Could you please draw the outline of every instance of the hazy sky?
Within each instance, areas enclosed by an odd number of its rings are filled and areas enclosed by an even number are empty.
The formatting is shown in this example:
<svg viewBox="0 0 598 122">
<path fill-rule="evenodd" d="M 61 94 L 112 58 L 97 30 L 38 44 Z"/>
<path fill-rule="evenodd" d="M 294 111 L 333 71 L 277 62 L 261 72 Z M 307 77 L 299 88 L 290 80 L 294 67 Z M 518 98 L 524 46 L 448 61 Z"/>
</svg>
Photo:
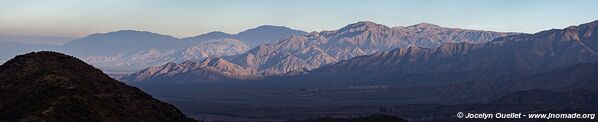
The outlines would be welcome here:
<svg viewBox="0 0 598 122">
<path fill-rule="evenodd" d="M 0 0 L 0 35 L 23 36 L 46 36 L 79 37 L 94 33 L 101 33 L 118 30 L 129 29 L 148 31 L 180 37 L 192 36 L 212 31 L 222 31 L 230 33 L 234 33 L 261 25 L 281 25 L 306 31 L 332 30 L 357 21 L 366 20 L 391 26 L 405 26 L 423 22 L 437 24 L 442 26 L 486 30 L 524 32 L 531 33 L 547 29 L 564 27 L 598 20 L 598 0 L 431 0 L 209 0 L 63 0 Z"/>
</svg>

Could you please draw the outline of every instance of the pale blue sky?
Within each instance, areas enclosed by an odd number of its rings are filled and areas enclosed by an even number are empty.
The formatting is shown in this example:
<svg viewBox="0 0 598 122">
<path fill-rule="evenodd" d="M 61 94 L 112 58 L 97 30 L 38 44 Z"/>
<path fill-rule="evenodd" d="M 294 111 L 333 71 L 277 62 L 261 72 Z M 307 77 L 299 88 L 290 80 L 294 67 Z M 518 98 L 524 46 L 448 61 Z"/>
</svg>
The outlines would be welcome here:
<svg viewBox="0 0 598 122">
<path fill-rule="evenodd" d="M 180 37 L 192 36 L 212 31 L 222 31 L 230 33 L 234 33 L 261 25 L 281 25 L 306 31 L 333 30 L 354 22 L 365 20 L 392 26 L 405 26 L 425 22 L 451 27 L 497 31 L 524 32 L 530 33 L 553 28 L 563 28 L 567 26 L 598 20 L 598 0 L 592 0 L 209 0 L 62 0 L 0 0 L 0 35 L 53 36 L 79 37 L 94 33 L 100 33 L 118 30 L 129 29 L 149 31 Z"/>
</svg>

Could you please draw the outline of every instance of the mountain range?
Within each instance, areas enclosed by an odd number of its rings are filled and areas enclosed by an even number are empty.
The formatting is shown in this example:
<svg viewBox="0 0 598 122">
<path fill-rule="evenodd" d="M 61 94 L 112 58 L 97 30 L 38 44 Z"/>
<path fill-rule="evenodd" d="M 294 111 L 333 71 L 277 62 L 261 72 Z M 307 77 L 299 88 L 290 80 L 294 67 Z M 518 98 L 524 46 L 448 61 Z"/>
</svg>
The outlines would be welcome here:
<svg viewBox="0 0 598 122">
<path fill-rule="evenodd" d="M 178 49 L 177 48 L 165 49 L 152 48 L 144 50 L 131 54 L 121 54 L 114 56 L 90 56 L 82 58 L 85 62 L 93 64 L 96 66 L 100 67 L 116 69 L 118 68 L 129 67 L 132 69 L 140 69 L 152 66 L 164 64 L 168 62 L 183 62 L 187 60 L 196 61 L 200 61 L 207 57 L 214 56 L 222 56 L 242 54 L 250 48 L 239 40 L 227 38 L 222 38 L 220 39 L 215 39 L 198 42 L 198 43 L 184 48 Z"/>
<path fill-rule="evenodd" d="M 379 80 L 395 80 L 400 79 L 409 80 L 409 76 L 417 76 L 423 74 L 454 73 L 483 73 L 495 75 L 497 77 L 482 77 L 473 75 L 472 77 L 488 79 L 500 78 L 502 74 L 515 72 L 531 74 L 550 71 L 557 69 L 570 67 L 582 63 L 592 63 L 598 61 L 598 53 L 594 50 L 598 50 L 598 37 L 593 30 L 598 27 L 598 21 L 584 24 L 577 26 L 573 26 L 563 29 L 554 29 L 540 32 L 533 34 L 524 34 L 508 36 L 495 39 L 487 43 L 448 43 L 435 48 L 427 48 L 414 46 L 376 53 L 376 54 L 358 57 L 350 60 L 346 60 L 332 65 L 326 66 L 310 72 L 310 74 L 332 77 L 339 75 L 343 75 L 337 77 L 350 79 L 357 78 L 354 74 L 372 74 L 370 75 L 360 75 L 358 79 Z M 463 77 L 447 76 L 448 78 L 461 81 L 470 80 L 484 80 L 482 79 L 459 79 L 471 77 Z M 439 76 L 438 79 L 444 79 Z"/>
<path fill-rule="evenodd" d="M 391 42 L 366 48 L 355 45 L 364 41 L 349 40 L 355 36 L 340 36 L 336 43 L 331 43 L 334 37 L 317 37 L 312 35 L 329 32 L 344 33 L 339 30 L 354 30 L 352 35 L 360 32 L 367 33 L 367 38 L 377 37 L 369 42 L 362 44 L 370 45 L 375 41 L 390 41 L 378 38 L 371 28 L 383 28 L 360 22 L 367 29 L 342 29 L 295 36 L 272 43 L 261 45 L 248 51 L 245 54 L 215 58 L 227 66 L 218 68 L 208 66 L 204 68 L 196 68 L 201 74 L 186 69 L 185 63 L 159 66 L 128 75 L 126 81 L 146 89 L 151 93 L 160 95 L 185 109 L 198 116 L 205 113 L 227 117 L 264 118 L 307 118 L 315 116 L 332 116 L 363 115 L 393 108 L 393 112 L 388 114 L 397 115 L 411 121 L 459 121 L 464 119 L 455 119 L 456 112 L 476 112 L 495 113 L 499 112 L 544 113 L 595 113 L 598 91 L 597 76 L 598 70 L 598 35 L 596 31 L 598 20 L 560 29 L 552 29 L 530 34 L 512 34 L 494 38 L 484 42 L 448 42 L 433 46 L 410 44 L 395 48 L 390 48 Z M 357 55 L 347 52 L 341 53 L 353 58 L 343 59 L 341 55 L 332 55 L 327 50 L 341 49 L 345 50 L 354 49 L 363 51 L 371 48 L 378 49 L 370 54 Z M 323 63 L 317 67 L 310 67 L 305 59 L 336 59 L 327 63 Z M 220 75 L 222 72 L 233 73 L 235 77 Z M 341 45 L 325 47 L 325 43 Z M 177 66 L 172 70 L 155 70 L 167 68 Z M 247 69 L 257 74 L 248 75 Z M 239 76 L 257 76 L 248 79 Z M 208 73 L 206 69 L 218 69 Z M 544 121 L 538 119 L 520 121 Z M 224 111 L 222 107 L 231 108 Z M 358 28 L 363 26 L 347 26 Z M 207 60 L 201 62 L 214 62 Z"/>
<path fill-rule="evenodd" d="M 278 41 L 257 46 L 240 55 L 223 56 L 224 59 L 234 64 L 257 71 L 257 74 L 251 75 L 271 76 L 292 75 L 301 74 L 302 72 L 318 68 L 322 66 L 353 58 L 354 57 L 373 54 L 382 51 L 386 51 L 398 48 L 412 46 L 434 48 L 446 43 L 457 43 L 461 42 L 476 43 L 484 43 L 496 38 L 505 36 L 519 34 L 517 33 L 507 33 L 442 27 L 427 23 L 422 23 L 405 27 L 391 27 L 367 21 L 363 21 L 351 24 L 340 29 L 332 31 L 313 32 L 305 35 L 297 35 Z M 134 74 L 151 74 L 147 69 Z M 224 35 L 222 34 L 211 34 L 214 35 Z"/>
<path fill-rule="evenodd" d="M 82 59 L 95 65 L 114 66 L 151 66 L 140 71 L 117 77 L 122 81 L 139 87 L 161 99 L 175 104 L 193 116 L 216 116 L 250 118 L 280 118 L 301 117 L 306 118 L 310 115 L 337 115 L 373 113 L 372 106 L 401 104 L 395 110 L 413 120 L 450 120 L 456 111 L 513 111 L 560 112 L 595 111 L 593 103 L 597 101 L 598 38 L 595 30 L 598 26 L 598 21 L 591 22 L 561 29 L 552 29 L 532 34 L 495 32 L 441 27 L 433 24 L 424 23 L 403 27 L 389 27 L 364 20 L 332 31 L 324 31 L 292 36 L 253 47 L 247 45 L 235 34 L 214 32 L 191 38 L 177 39 L 178 43 L 155 47 L 147 46 L 135 51 L 115 55 L 108 51 L 99 51 L 84 55 Z M 47 120 L 49 116 L 72 115 L 71 110 L 86 113 L 76 120 L 99 117 L 111 120 L 122 120 L 121 116 L 108 117 L 104 114 L 96 114 L 90 111 L 110 112 L 114 110 L 122 111 L 120 115 L 137 117 L 156 114 L 152 120 L 189 120 L 172 106 L 161 102 L 138 90 L 108 77 L 100 71 L 73 57 L 50 52 L 39 52 L 15 57 L 0 67 L 0 96 L 8 96 L 0 104 L 0 108 L 9 112 L 0 111 L 0 118 L 7 120 Z M 83 103 L 81 108 L 63 107 Z M 124 107 L 111 103 L 121 103 L 135 108 Z M 139 103 L 155 107 L 136 106 Z M 366 109 L 351 105 L 364 105 Z"/>
<path fill-rule="evenodd" d="M 0 100 L 0 121 L 62 121 L 66 120 L 71 121 L 195 121 L 187 117 L 180 111 L 172 105 L 160 101 L 134 87 L 129 86 L 113 79 L 104 74 L 99 70 L 74 57 L 54 52 L 35 52 L 17 56 L 0 66 L 0 96 L 3 96 Z"/>
<path fill-rule="evenodd" d="M 486 42 L 499 37 L 516 34 L 517 33 L 506 33 L 450 28 L 446 28 L 431 24 L 423 23 L 405 27 L 395 27 L 391 28 L 383 25 L 367 21 L 361 21 L 344 27 L 334 31 L 324 31 L 317 33 L 312 33 L 305 35 L 295 36 L 276 42 L 256 47 L 241 55 L 227 57 L 226 59 L 242 66 L 256 69 L 261 73 L 268 76 L 277 75 L 281 75 L 292 71 L 306 69 L 314 69 L 324 65 L 329 64 L 359 56 L 372 54 L 377 52 L 386 51 L 398 48 L 410 46 L 425 47 L 436 47 L 445 43 L 463 42 L 478 43 Z"/>
<path fill-rule="evenodd" d="M 188 60 L 200 61 L 209 56 L 219 56 L 234 55 L 242 53 L 246 51 L 253 46 L 275 41 L 279 39 L 288 37 L 292 35 L 297 35 L 306 34 L 306 32 L 296 30 L 281 26 L 264 25 L 234 34 L 228 34 L 221 32 L 212 32 L 192 37 L 184 38 L 177 38 L 167 35 L 144 31 L 126 30 L 94 34 L 75 40 L 68 42 L 63 45 L 37 45 L 14 42 L 0 42 L 1 51 L 0 56 L 0 61 L 3 62 L 15 55 L 33 51 L 46 50 L 50 50 L 68 53 L 77 57 L 81 58 L 85 61 L 106 71 L 110 71 L 115 69 L 132 70 L 139 70 L 151 66 L 164 64 L 171 61 L 179 63 Z"/>
<path fill-rule="evenodd" d="M 436 46 L 406 45 L 392 50 L 376 52 L 372 50 L 383 50 L 390 45 L 386 42 L 378 46 L 374 46 L 364 49 L 372 51 L 372 55 L 343 52 L 353 58 L 341 60 L 342 55 L 330 55 L 324 50 L 345 49 L 357 49 L 359 53 L 365 50 L 354 44 L 363 40 L 392 41 L 392 40 L 369 39 L 355 40 L 343 47 L 327 46 L 323 43 L 318 46 L 314 46 L 315 40 L 331 43 L 330 38 L 338 36 L 308 37 L 321 34 L 311 33 L 307 35 L 295 36 L 273 43 L 258 46 L 241 55 L 229 56 L 224 56 L 227 66 L 235 68 L 221 68 L 212 72 L 201 72 L 219 76 L 228 77 L 224 75 L 216 75 L 225 72 L 238 77 L 219 78 L 215 80 L 255 80 L 256 78 L 267 81 L 288 81 L 331 84 L 378 84 L 384 84 L 401 87 L 401 94 L 415 94 L 421 97 L 437 97 L 451 99 L 484 101 L 497 98 L 484 96 L 500 96 L 515 91 L 538 89 L 561 91 L 596 88 L 592 74 L 594 65 L 598 60 L 598 54 L 594 51 L 598 49 L 597 36 L 595 30 L 598 26 L 598 21 L 592 22 L 560 29 L 554 29 L 543 31 L 533 34 L 517 34 L 499 37 L 485 42 L 466 42 L 453 41 Z M 158 73 L 150 68 L 127 76 L 123 81 L 152 81 L 168 83 L 173 82 L 189 82 L 193 83 L 206 82 L 206 75 L 176 70 L 162 70 Z M 359 22 L 335 31 L 325 31 L 319 33 L 348 33 L 350 29 L 356 32 L 367 33 L 365 37 L 374 38 L 375 33 L 386 27 L 369 22 Z M 306 62 L 314 61 L 305 59 L 331 59 L 317 61 L 330 61 L 317 66 L 312 65 Z M 430 28 L 430 24 L 409 26 L 404 28 Z M 151 68 L 156 69 L 168 69 L 168 64 Z M 347 36 L 341 40 L 347 41 L 355 36 Z M 458 97 L 452 94 L 456 92 L 464 94 Z M 186 66 L 179 63 L 180 68 Z M 151 79 L 159 75 L 159 79 Z M 361 30 L 347 28 L 360 28 Z M 338 42 L 333 44 L 343 45 Z M 249 79 L 242 78 L 252 76 Z"/>
<path fill-rule="evenodd" d="M 435 48 L 425 48 L 414 46 L 376 53 L 372 55 L 362 56 L 340 62 L 310 71 L 301 76 L 290 79 L 300 81 L 329 82 L 347 84 L 363 83 L 380 84 L 393 84 L 402 87 L 401 92 L 407 94 L 417 94 L 431 98 L 438 98 L 472 100 L 488 100 L 490 96 L 498 96 L 515 91 L 538 89 L 562 91 L 581 89 L 591 90 L 596 88 L 595 77 L 589 74 L 597 73 L 593 69 L 597 68 L 595 64 L 598 60 L 598 56 L 595 52 L 598 46 L 595 28 L 598 28 L 598 21 L 560 29 L 554 29 L 531 34 L 524 34 L 501 37 L 487 43 L 472 44 L 468 43 L 448 43 Z M 461 94 L 455 97 L 455 93 Z"/>
<path fill-rule="evenodd" d="M 73 41 L 68 42 L 63 45 L 63 48 L 70 53 L 79 56 L 112 56 L 118 54 L 130 54 L 149 49 L 179 49 L 186 48 L 191 45 L 196 45 L 209 40 L 226 39 L 226 38 L 238 40 L 245 44 L 253 44 L 257 45 L 269 42 L 277 41 L 277 39 L 288 37 L 292 35 L 299 35 L 307 33 L 305 32 L 281 26 L 275 26 L 266 25 L 246 30 L 233 35 L 217 31 L 186 38 L 179 39 L 171 36 L 165 35 L 144 31 L 126 30 L 104 33 L 93 34 Z"/>
</svg>

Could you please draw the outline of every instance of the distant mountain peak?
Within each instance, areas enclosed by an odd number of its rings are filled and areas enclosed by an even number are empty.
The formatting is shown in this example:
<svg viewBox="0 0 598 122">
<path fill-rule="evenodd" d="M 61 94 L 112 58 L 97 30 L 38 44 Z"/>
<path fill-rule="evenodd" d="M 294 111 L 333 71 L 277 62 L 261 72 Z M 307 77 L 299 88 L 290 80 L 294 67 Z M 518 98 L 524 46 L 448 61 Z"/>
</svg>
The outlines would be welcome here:
<svg viewBox="0 0 598 122">
<path fill-rule="evenodd" d="M 354 24 L 377 24 L 377 23 L 370 21 L 359 21 Z"/>
<path fill-rule="evenodd" d="M 423 29 L 435 29 L 442 28 L 441 26 L 429 23 L 423 22 L 421 23 L 420 23 L 413 25 L 407 27 L 409 27 Z"/>
<path fill-rule="evenodd" d="M 291 29 L 285 26 L 271 25 L 261 25 L 253 29 L 264 28 L 282 28 Z"/>
<path fill-rule="evenodd" d="M 381 24 L 376 23 L 369 21 L 358 21 L 358 22 L 351 24 L 348 25 L 340 29 L 341 30 L 348 30 L 355 29 L 359 30 L 376 29 L 385 29 L 390 28 L 386 26 Z"/>
<path fill-rule="evenodd" d="M 130 30 L 131 29 L 127 30 L 121 30 L 115 31 L 104 33 L 97 33 L 97 35 L 152 35 L 165 36 L 174 38 L 174 37 L 167 35 L 165 35 L 157 33 L 146 31 L 134 30 Z"/>
<path fill-rule="evenodd" d="M 238 33 L 232 36 L 236 37 L 235 38 L 240 40 L 251 47 L 255 47 L 266 43 L 277 41 L 281 39 L 287 38 L 293 35 L 303 35 L 308 33 L 300 30 L 296 30 L 283 26 L 266 25 L 262 25 L 255 28 L 249 29 Z"/>
<path fill-rule="evenodd" d="M 178 38 L 173 37 L 168 35 L 164 35 L 156 33 L 146 31 L 128 30 L 121 30 L 105 33 L 98 33 L 94 34 L 72 41 L 68 42 L 63 45 L 64 51 L 72 55 L 79 56 L 111 56 L 117 54 L 131 54 L 143 50 L 151 48 L 155 48 L 162 49 L 168 48 L 177 43 Z"/>
<path fill-rule="evenodd" d="M 220 31 L 214 31 L 210 32 L 203 34 L 192 37 L 189 37 L 183 39 L 198 40 L 209 40 L 221 38 L 232 38 L 233 36 L 233 35 Z"/>
<path fill-rule="evenodd" d="M 109 32 L 110 33 L 122 33 L 125 32 L 123 33 L 130 32 L 145 32 L 150 33 L 152 32 L 145 31 L 141 31 L 129 29 L 124 29 L 126 30 L 120 30 Z"/>
<path fill-rule="evenodd" d="M 277 41 L 282 38 L 286 38 L 292 35 L 300 35 L 307 34 L 307 32 L 292 29 L 284 26 L 268 25 L 262 25 L 257 27 L 245 30 L 235 34 L 231 34 L 219 31 L 215 31 L 199 35 L 192 37 L 183 38 L 183 40 L 190 40 L 191 43 L 200 41 L 204 41 L 216 39 L 227 38 L 235 39 L 239 40 L 250 47 L 255 47 L 261 44 Z"/>
<path fill-rule="evenodd" d="M 205 34 L 208 35 L 232 35 L 230 34 L 225 32 L 219 31 L 213 31 Z"/>
<path fill-rule="evenodd" d="M 254 28 L 248 29 L 244 31 L 237 33 L 237 35 L 243 35 L 245 33 L 254 33 L 264 31 L 282 30 L 294 30 L 292 29 L 284 26 L 270 25 L 261 25 L 259 26 Z"/>
</svg>

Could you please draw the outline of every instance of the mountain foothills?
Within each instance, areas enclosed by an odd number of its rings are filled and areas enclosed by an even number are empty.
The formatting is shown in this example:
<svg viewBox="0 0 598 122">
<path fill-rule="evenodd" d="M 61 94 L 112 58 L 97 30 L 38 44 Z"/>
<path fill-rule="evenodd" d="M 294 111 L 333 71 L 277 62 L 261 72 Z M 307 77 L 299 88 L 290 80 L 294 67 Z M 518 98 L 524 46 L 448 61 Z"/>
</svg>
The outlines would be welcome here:
<svg viewBox="0 0 598 122">
<path fill-rule="evenodd" d="M 129 86 L 113 79 L 104 74 L 99 70 L 73 57 L 53 52 L 34 52 L 23 55 L 19 55 L 0 66 L 0 95 L 3 99 L 0 99 L 0 121 L 62 121 L 66 120 L 73 121 L 195 121 L 187 117 L 172 105 L 160 101 L 134 87 Z"/>
<path fill-rule="evenodd" d="M 338 30 L 330 31 L 314 32 L 303 35 L 295 35 L 279 41 L 260 45 L 241 54 L 237 55 L 223 56 L 225 60 L 245 68 L 255 70 L 255 74 L 245 75 L 240 76 L 270 76 L 293 75 L 301 74 L 309 70 L 315 69 L 319 67 L 358 56 L 373 54 L 380 51 L 386 51 L 398 48 L 412 46 L 425 47 L 434 48 L 446 43 L 456 43 L 460 42 L 477 43 L 483 43 L 499 37 L 517 34 L 518 33 L 505 33 L 440 27 L 440 26 L 427 23 L 423 23 L 405 27 L 389 27 L 371 22 L 363 21 L 348 25 Z M 146 69 L 128 76 L 139 77 L 134 74 L 151 74 L 157 72 L 146 72 L 152 70 Z M 215 37 L 225 36 L 225 34 L 209 33 Z M 140 77 L 153 76 L 158 74 L 139 76 Z M 175 73 L 188 73 L 186 72 L 172 72 Z M 137 81 L 148 78 L 142 78 L 134 81 Z M 168 81 L 166 78 L 160 81 Z M 161 67 L 168 67 L 165 64 Z M 219 74 L 217 71 L 213 74 Z M 129 78 L 123 80 L 132 80 Z M 188 76 L 192 74 L 184 74 Z"/>
<path fill-rule="evenodd" d="M 229 62 L 221 58 L 214 58 L 210 57 L 200 62 L 190 61 L 188 60 L 182 63 L 178 64 L 171 62 L 164 65 L 151 67 L 135 73 L 126 75 L 121 77 L 121 80 L 128 81 L 146 81 L 150 80 L 155 82 L 166 81 L 170 81 L 176 78 L 176 82 L 171 82 L 171 83 L 202 82 L 210 82 L 226 80 L 244 80 L 259 79 L 263 77 L 258 74 L 256 70 L 249 68 L 245 68 L 235 64 Z"/>
</svg>

